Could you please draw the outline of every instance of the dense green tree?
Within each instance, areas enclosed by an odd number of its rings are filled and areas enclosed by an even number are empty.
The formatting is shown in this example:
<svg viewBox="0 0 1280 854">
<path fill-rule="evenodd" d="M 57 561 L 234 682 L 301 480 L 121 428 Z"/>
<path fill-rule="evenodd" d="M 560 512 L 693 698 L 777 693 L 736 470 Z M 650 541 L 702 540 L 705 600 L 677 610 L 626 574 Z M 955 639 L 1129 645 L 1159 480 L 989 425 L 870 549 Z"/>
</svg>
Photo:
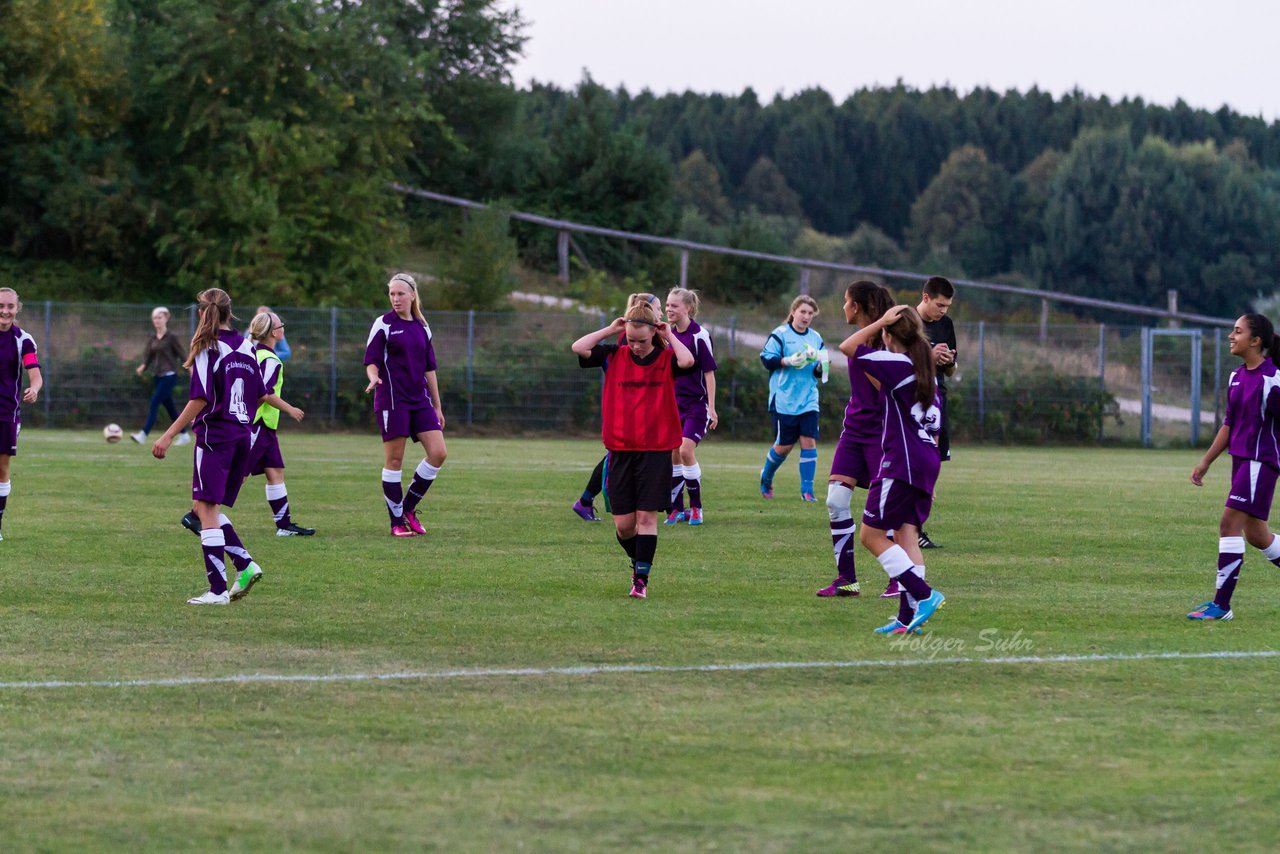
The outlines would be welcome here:
<svg viewBox="0 0 1280 854">
<path fill-rule="evenodd" d="M 799 197 L 787 183 L 785 177 L 768 157 L 760 157 L 755 163 L 744 178 L 739 194 L 743 204 L 765 214 L 771 214 L 799 219 L 804 219 L 804 211 Z"/>
<path fill-rule="evenodd" d="M 674 194 L 675 200 L 682 208 L 691 207 L 713 224 L 729 223 L 733 216 L 733 208 L 723 191 L 719 174 L 700 149 L 696 149 L 679 164 L 675 177 Z"/>
<path fill-rule="evenodd" d="M 908 245 L 917 258 L 923 258 L 935 252 L 948 252 L 971 276 L 990 276 L 1007 268 L 1008 248 L 1005 237 L 1010 213 L 1009 209 L 1011 178 L 1001 166 L 990 162 L 982 150 L 970 145 L 956 150 L 943 164 L 941 169 L 912 206 Z"/>
</svg>

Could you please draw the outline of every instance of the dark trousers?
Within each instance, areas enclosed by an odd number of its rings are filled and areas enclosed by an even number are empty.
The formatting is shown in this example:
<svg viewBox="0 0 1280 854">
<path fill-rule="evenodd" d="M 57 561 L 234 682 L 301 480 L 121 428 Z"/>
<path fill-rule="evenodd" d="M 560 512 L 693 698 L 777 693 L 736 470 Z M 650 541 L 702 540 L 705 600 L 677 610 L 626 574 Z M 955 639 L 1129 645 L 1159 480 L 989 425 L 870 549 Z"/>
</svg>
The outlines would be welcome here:
<svg viewBox="0 0 1280 854">
<path fill-rule="evenodd" d="M 148 415 L 141 432 L 149 433 L 155 424 L 160 406 L 164 406 L 170 416 L 171 420 L 176 420 L 178 416 L 178 411 L 172 398 L 172 394 L 178 378 L 176 374 L 155 377 L 153 391 L 149 403 Z"/>
</svg>

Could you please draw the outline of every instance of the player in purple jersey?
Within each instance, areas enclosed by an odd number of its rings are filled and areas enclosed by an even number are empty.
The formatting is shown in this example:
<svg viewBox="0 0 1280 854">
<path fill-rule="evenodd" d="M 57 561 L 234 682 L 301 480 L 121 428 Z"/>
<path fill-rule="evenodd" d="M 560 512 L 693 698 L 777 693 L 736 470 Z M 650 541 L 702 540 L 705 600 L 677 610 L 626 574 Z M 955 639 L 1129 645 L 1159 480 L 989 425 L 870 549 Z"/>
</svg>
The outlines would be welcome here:
<svg viewBox="0 0 1280 854">
<path fill-rule="evenodd" d="M 855 487 L 869 488 L 879 469 L 883 418 L 876 388 L 865 371 L 858 370 L 851 360 L 849 374 L 851 393 L 846 409 L 842 430 L 832 460 L 827 493 L 827 503 L 837 575 L 830 585 L 816 592 L 819 597 L 859 596 L 860 588 L 855 568 L 856 521 L 850 509 Z M 895 303 L 888 289 L 869 281 L 856 281 L 848 286 L 845 293 L 843 309 L 846 322 L 860 328 L 877 320 Z M 857 350 L 853 334 L 840 344 L 841 353 L 852 360 Z"/>
<path fill-rule="evenodd" d="M 18 438 L 20 430 L 20 407 L 23 402 L 33 404 L 37 401 L 43 382 L 34 339 L 14 322 L 22 307 L 18 294 L 12 288 L 0 287 L 0 521 L 1 525 L 11 490 L 10 475 L 11 457 L 17 454 Z M 27 372 L 28 388 L 22 389 L 22 370 Z M 0 542 L 4 536 L 0 528 Z"/>
<path fill-rule="evenodd" d="M 184 367 L 192 372 L 188 404 L 152 448 L 153 457 L 164 459 L 176 435 L 192 423 L 195 439 L 192 491 L 193 506 L 201 525 L 200 537 L 204 564 L 210 588 L 206 593 L 188 600 L 192 605 L 224 605 L 245 596 L 262 576 L 262 569 L 249 554 L 221 507 L 233 507 L 243 481 L 251 448 L 250 427 L 255 410 L 267 396 L 252 345 L 230 326 L 232 315 L 229 295 L 219 288 L 210 288 L 197 295 L 198 323 Z M 238 573 L 228 591 L 225 561 L 229 553 Z"/>
<path fill-rule="evenodd" d="M 1231 601 L 1243 563 L 1246 542 L 1260 550 L 1268 560 L 1280 567 L 1280 538 L 1271 532 L 1267 521 L 1280 467 L 1280 396 L 1280 339 L 1269 319 L 1260 314 L 1248 314 L 1238 318 L 1228 336 L 1230 352 L 1244 361 L 1230 376 L 1226 414 L 1222 426 L 1202 460 L 1192 469 L 1191 482 L 1200 487 L 1211 464 L 1226 450 L 1232 457 L 1231 484 L 1219 527 L 1219 553 L 1215 597 L 1186 614 L 1191 620 L 1232 620 Z"/>
<path fill-rule="evenodd" d="M 701 470 L 696 458 L 695 449 L 708 430 L 713 430 L 719 425 L 715 405 L 715 376 L 716 366 L 710 335 L 694 319 L 700 307 L 700 300 L 696 291 L 676 287 L 669 292 L 666 305 L 667 319 L 675 335 L 694 356 L 696 369 L 693 373 L 677 377 L 675 383 L 677 404 L 682 424 L 682 445 L 672 453 L 672 502 L 664 524 L 675 524 L 687 518 L 689 525 L 697 526 L 703 523 L 700 482 Z M 686 518 L 683 505 L 683 491 L 688 488 L 690 509 Z"/>
<path fill-rule="evenodd" d="M 369 383 L 364 392 L 374 392 L 374 405 L 384 445 L 384 466 L 382 472 L 382 487 L 393 536 L 410 537 L 427 533 L 416 516 L 416 509 L 437 476 L 446 458 L 447 450 L 443 435 L 444 418 L 430 328 L 421 311 L 416 281 L 408 273 L 397 273 L 388 283 L 388 296 L 392 309 L 374 321 L 368 338 L 364 362 Z M 401 469 L 407 440 L 410 436 L 425 449 L 425 457 L 418 465 L 407 494 L 403 493 Z"/>
<path fill-rule="evenodd" d="M 897 579 L 902 589 L 897 617 L 875 631 L 881 634 L 914 632 L 942 606 L 946 597 L 926 584 L 924 563 L 917 536 L 928 516 L 940 464 L 937 443 L 940 416 L 933 355 L 919 314 L 910 306 L 895 306 L 851 336 L 856 348 L 850 371 L 862 369 L 878 388 L 878 400 L 882 414 L 881 441 L 882 459 L 867 495 L 860 540 L 876 557 L 890 578 Z M 885 349 L 876 350 L 867 345 L 879 336 Z"/>
</svg>

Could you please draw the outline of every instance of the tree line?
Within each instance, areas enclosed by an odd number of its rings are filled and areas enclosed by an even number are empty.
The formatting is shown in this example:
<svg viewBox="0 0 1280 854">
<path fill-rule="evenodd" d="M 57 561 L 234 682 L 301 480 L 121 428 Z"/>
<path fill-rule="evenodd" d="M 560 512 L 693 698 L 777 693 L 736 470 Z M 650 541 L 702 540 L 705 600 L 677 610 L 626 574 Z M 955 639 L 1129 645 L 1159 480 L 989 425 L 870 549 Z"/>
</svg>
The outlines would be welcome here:
<svg viewBox="0 0 1280 854">
<path fill-rule="evenodd" d="M 1280 270 L 1280 125 L 1234 113 L 1070 94 L 894 86 L 861 90 L 838 104 L 820 88 L 764 102 L 751 89 L 737 95 L 611 91 L 587 79 L 574 88 L 512 86 L 509 71 L 525 39 L 519 12 L 495 0 L 10 0 L 0 12 L 0 272 L 58 298 L 177 298 L 216 283 L 255 300 L 315 304 L 367 302 L 367 288 L 410 240 L 435 244 L 450 277 L 503 279 L 492 259 L 509 256 L 514 240 L 526 265 L 552 267 L 555 242 L 531 227 L 473 220 L 386 191 L 393 180 L 568 219 L 779 253 L 999 280 L 1147 304 L 1163 304 L 1166 289 L 1178 289 L 1185 309 L 1223 315 L 1237 311 L 1243 298 L 1275 291 Z M 691 277 L 722 300 L 770 300 L 794 285 L 794 272 L 773 264 L 695 255 Z M 578 240 L 593 266 L 629 276 L 669 282 L 676 262 L 671 252 L 586 238 Z M 502 288 L 491 283 L 455 297 L 500 300 Z"/>
</svg>

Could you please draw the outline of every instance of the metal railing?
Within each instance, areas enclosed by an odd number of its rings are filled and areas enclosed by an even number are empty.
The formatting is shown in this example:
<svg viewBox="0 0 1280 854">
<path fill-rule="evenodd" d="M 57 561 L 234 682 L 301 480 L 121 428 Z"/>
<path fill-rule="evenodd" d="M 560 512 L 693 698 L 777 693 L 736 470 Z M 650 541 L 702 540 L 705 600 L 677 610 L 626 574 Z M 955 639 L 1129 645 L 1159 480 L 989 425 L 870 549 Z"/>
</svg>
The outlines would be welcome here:
<svg viewBox="0 0 1280 854">
<path fill-rule="evenodd" d="M 509 211 L 510 218 L 557 230 L 558 234 L 559 277 L 564 283 L 569 281 L 571 236 L 575 233 L 664 246 L 680 250 L 679 281 L 681 287 L 688 287 L 688 261 L 690 252 L 703 252 L 747 258 L 798 267 L 800 293 L 808 293 L 809 271 L 816 270 L 853 273 L 880 278 L 924 282 L 930 275 L 914 272 L 788 256 L 596 226 L 519 211 Z M 1179 311 L 1177 290 L 1167 291 L 1167 307 L 1160 308 L 969 279 L 952 279 L 953 283 L 967 288 L 1041 300 L 1040 326 L 1043 339 L 1047 333 L 1050 305 L 1056 303 L 1087 308 L 1101 309 L 1171 321 L 1230 328 L 1235 320 Z M 393 182 L 392 189 L 403 194 L 467 209 L 486 209 L 487 204 Z"/>
</svg>

